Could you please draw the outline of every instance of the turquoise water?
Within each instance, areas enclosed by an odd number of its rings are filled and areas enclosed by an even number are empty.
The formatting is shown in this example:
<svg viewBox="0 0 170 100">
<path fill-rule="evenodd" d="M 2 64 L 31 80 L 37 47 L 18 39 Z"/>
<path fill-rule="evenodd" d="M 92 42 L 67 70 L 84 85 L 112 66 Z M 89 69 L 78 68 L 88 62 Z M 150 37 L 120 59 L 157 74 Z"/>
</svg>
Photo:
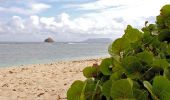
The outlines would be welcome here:
<svg viewBox="0 0 170 100">
<path fill-rule="evenodd" d="M 103 57 L 108 56 L 107 50 L 108 52 L 108 45 L 111 43 L 0 43 L 0 67 L 6 67 L 18 65 L 27 64 L 46 63 L 52 62 L 55 61 L 71 60 L 80 59 L 90 58 L 99 57 Z"/>
</svg>

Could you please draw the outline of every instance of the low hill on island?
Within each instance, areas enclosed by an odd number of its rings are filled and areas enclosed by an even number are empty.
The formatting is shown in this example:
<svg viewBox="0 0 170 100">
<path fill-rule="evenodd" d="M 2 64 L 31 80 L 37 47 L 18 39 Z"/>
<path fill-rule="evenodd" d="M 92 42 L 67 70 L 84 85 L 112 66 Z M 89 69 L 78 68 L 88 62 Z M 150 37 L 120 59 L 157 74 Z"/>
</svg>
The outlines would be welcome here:
<svg viewBox="0 0 170 100">
<path fill-rule="evenodd" d="M 113 41 L 111 38 L 90 38 L 88 39 L 87 39 L 83 41 L 80 42 L 91 43 L 109 43 Z"/>
</svg>

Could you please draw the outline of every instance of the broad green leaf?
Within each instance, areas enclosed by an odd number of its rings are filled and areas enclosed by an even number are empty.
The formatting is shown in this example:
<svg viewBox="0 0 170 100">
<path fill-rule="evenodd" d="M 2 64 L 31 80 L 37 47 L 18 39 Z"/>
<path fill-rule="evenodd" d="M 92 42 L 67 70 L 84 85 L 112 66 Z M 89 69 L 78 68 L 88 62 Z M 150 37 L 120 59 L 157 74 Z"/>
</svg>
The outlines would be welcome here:
<svg viewBox="0 0 170 100">
<path fill-rule="evenodd" d="M 170 41 L 169 38 L 170 40 L 170 30 L 168 29 L 162 29 L 159 34 L 158 37 L 160 41 Z"/>
<path fill-rule="evenodd" d="M 135 72 L 128 74 L 127 75 L 128 78 L 135 79 L 140 79 L 142 76 L 140 72 L 136 71 Z"/>
<path fill-rule="evenodd" d="M 157 30 L 156 24 L 150 24 L 147 26 L 146 24 L 145 27 L 142 28 L 142 30 L 144 33 L 144 35 L 147 31 L 150 35 L 157 35 L 158 34 L 156 28 Z"/>
<path fill-rule="evenodd" d="M 112 80 L 110 80 L 106 81 L 103 85 L 102 92 L 105 97 L 106 95 L 106 98 L 110 98 L 111 94 Z"/>
<path fill-rule="evenodd" d="M 117 61 L 116 59 L 112 58 L 114 67 L 112 67 L 112 72 L 114 73 L 115 72 L 119 72 L 121 69 L 123 71 L 124 70 L 122 66 L 121 67 L 121 62 Z"/>
<path fill-rule="evenodd" d="M 120 52 L 126 51 L 124 50 L 130 47 L 130 46 L 129 42 L 124 38 L 119 38 L 115 40 L 112 45 L 112 52 L 115 54 L 120 55 Z"/>
<path fill-rule="evenodd" d="M 166 77 L 169 81 L 170 79 L 170 68 L 168 67 L 169 68 L 165 68 L 164 71 L 164 77 Z"/>
<path fill-rule="evenodd" d="M 91 100 L 93 96 L 94 95 L 98 92 L 96 90 L 95 92 L 96 82 L 92 79 L 87 79 L 86 82 L 87 82 L 84 94 L 85 94 L 86 100 Z"/>
<path fill-rule="evenodd" d="M 133 81 L 129 78 L 127 78 L 128 81 L 131 86 L 132 88 L 133 86 Z"/>
<path fill-rule="evenodd" d="M 122 65 L 124 69 L 125 68 L 127 71 L 127 72 L 131 74 L 132 73 L 137 73 L 141 71 L 142 70 L 142 66 L 141 63 L 140 63 L 138 58 L 134 56 L 129 56 L 125 57 L 122 61 Z"/>
<path fill-rule="evenodd" d="M 103 59 L 100 65 L 100 71 L 105 75 L 111 75 L 112 71 L 112 67 L 113 67 L 112 63 L 113 63 L 111 58 L 107 58 Z"/>
<path fill-rule="evenodd" d="M 170 5 L 166 5 L 162 7 L 161 11 L 161 15 L 167 17 L 165 16 L 170 16 Z"/>
<path fill-rule="evenodd" d="M 144 81 L 143 83 L 145 88 L 147 89 L 154 99 L 155 100 L 160 100 L 158 98 L 154 93 L 152 85 L 147 81 Z"/>
<path fill-rule="evenodd" d="M 94 67 L 86 67 L 83 71 L 83 75 L 87 78 L 89 78 L 97 76 L 97 69 Z"/>
<path fill-rule="evenodd" d="M 111 93 L 112 100 L 113 99 L 133 99 L 134 97 L 133 96 L 133 92 L 131 84 L 127 79 L 123 79 L 116 81 L 112 82 Z"/>
<path fill-rule="evenodd" d="M 113 58 L 118 61 L 120 60 L 120 56 L 114 53 L 112 49 L 112 45 L 113 44 L 109 45 L 108 51 L 109 53 L 112 57 Z"/>
<path fill-rule="evenodd" d="M 125 35 L 124 33 L 123 38 L 125 38 L 131 43 L 133 43 L 137 41 L 142 38 L 142 32 L 141 32 L 137 29 L 136 28 L 132 28 L 132 26 L 128 25 L 125 31 Z"/>
<path fill-rule="evenodd" d="M 156 29 L 156 25 L 154 24 L 150 24 L 148 27 L 148 28 L 150 31 L 154 31 Z"/>
<path fill-rule="evenodd" d="M 154 36 L 152 39 L 151 44 L 148 46 L 150 46 L 150 50 L 153 50 L 153 48 L 164 49 L 163 46 L 164 48 L 164 44 L 163 43 L 159 41 L 158 36 Z M 152 47 L 152 48 L 151 49 L 151 47 Z"/>
<path fill-rule="evenodd" d="M 152 66 L 154 67 L 163 68 L 163 69 L 168 67 L 169 65 L 169 64 L 166 59 L 155 59 L 153 62 Z"/>
<path fill-rule="evenodd" d="M 158 29 L 161 30 L 165 28 L 164 21 L 164 20 L 163 16 L 160 15 L 156 17 L 156 24 Z"/>
<path fill-rule="evenodd" d="M 121 76 L 123 72 L 120 70 L 118 71 L 117 71 L 111 74 L 110 79 L 111 80 L 117 80 L 121 79 Z"/>
<path fill-rule="evenodd" d="M 169 56 L 170 54 L 170 44 L 168 44 L 167 47 L 167 51 L 166 51 Z"/>
<path fill-rule="evenodd" d="M 148 100 L 148 94 L 145 90 L 135 89 L 133 90 L 133 94 L 136 100 Z"/>
<path fill-rule="evenodd" d="M 145 31 L 142 39 L 143 45 L 147 45 L 150 44 L 153 39 L 153 37 L 150 32 L 146 31 Z"/>
<path fill-rule="evenodd" d="M 162 76 L 156 76 L 153 81 L 153 85 L 152 86 L 149 82 L 145 81 L 144 80 L 144 85 L 151 94 L 154 100 L 169 100 L 170 98 L 170 81 L 164 77 Z"/>
<path fill-rule="evenodd" d="M 169 30 L 170 28 L 170 16 L 168 16 L 165 20 L 165 25 Z"/>
<path fill-rule="evenodd" d="M 142 42 L 140 41 L 138 41 L 134 43 L 131 43 L 132 50 L 129 51 L 134 53 L 131 54 L 136 53 L 142 52 L 143 47 L 142 49 Z"/>
<path fill-rule="evenodd" d="M 158 76 L 154 78 L 153 83 L 153 90 L 154 92 L 160 100 L 169 100 L 170 98 L 170 81 L 164 77 L 162 76 Z"/>
<path fill-rule="evenodd" d="M 71 85 L 71 86 L 67 92 L 67 99 L 70 100 L 85 100 L 84 93 L 83 94 L 85 83 L 82 81 L 78 81 L 80 80 L 76 81 Z"/>
<path fill-rule="evenodd" d="M 140 53 L 138 53 L 137 56 L 139 60 L 145 63 L 150 64 L 153 62 L 153 56 L 150 52 L 146 51 Z"/>
<path fill-rule="evenodd" d="M 110 44 L 108 48 L 108 53 L 112 56 L 116 55 L 114 54 L 112 48 L 112 44 Z"/>
</svg>

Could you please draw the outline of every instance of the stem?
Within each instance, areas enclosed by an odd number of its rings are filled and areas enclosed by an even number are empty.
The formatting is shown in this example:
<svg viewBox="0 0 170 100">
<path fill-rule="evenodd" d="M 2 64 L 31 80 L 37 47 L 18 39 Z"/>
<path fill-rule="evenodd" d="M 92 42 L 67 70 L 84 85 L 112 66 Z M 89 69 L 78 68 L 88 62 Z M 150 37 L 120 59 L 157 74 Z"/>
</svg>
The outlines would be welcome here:
<svg viewBox="0 0 170 100">
<path fill-rule="evenodd" d="M 100 81 L 101 80 L 98 80 L 96 85 L 95 88 L 94 92 L 96 92 L 98 85 Z M 94 100 L 95 94 L 97 93 L 93 93 L 92 100 Z"/>
<path fill-rule="evenodd" d="M 143 78 L 145 76 L 147 72 L 149 72 L 152 68 L 152 67 L 146 71 L 142 76 Z"/>
</svg>

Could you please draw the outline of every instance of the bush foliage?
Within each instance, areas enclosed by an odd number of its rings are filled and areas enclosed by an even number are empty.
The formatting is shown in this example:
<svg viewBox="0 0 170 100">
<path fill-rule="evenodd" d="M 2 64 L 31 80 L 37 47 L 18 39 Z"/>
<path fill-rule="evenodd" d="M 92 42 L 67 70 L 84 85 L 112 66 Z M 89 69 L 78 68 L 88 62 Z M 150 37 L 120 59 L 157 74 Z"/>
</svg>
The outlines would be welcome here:
<svg viewBox="0 0 170 100">
<path fill-rule="evenodd" d="M 67 92 L 67 99 L 70 100 L 170 100 L 170 42 L 170 5 L 166 5 L 162 7 L 161 12 L 156 18 L 156 24 L 149 24 L 146 20 L 145 25 L 141 30 L 136 29 L 129 25 L 127 27 L 125 30 L 125 34 L 120 38 L 116 39 L 109 47 L 110 58 L 103 59 L 100 65 L 96 65 L 88 67 L 86 67 L 83 71 L 84 76 L 87 78 L 85 81 L 78 80 L 73 83 Z"/>
</svg>

